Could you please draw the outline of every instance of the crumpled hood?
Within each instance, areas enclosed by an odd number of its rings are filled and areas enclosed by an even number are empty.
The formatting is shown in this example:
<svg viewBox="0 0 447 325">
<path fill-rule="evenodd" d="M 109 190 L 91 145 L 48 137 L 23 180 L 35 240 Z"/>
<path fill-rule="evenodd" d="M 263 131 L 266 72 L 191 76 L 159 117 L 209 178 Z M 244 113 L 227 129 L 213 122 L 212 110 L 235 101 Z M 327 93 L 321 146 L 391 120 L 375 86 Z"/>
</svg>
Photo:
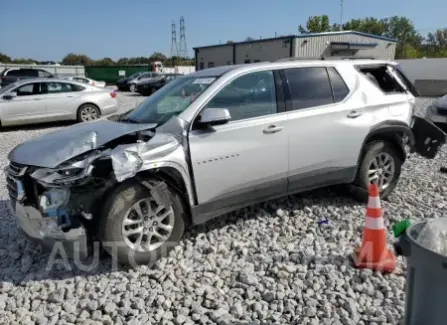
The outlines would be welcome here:
<svg viewBox="0 0 447 325">
<path fill-rule="evenodd" d="M 54 168 L 65 161 L 86 152 L 97 148 L 111 141 L 124 135 L 143 130 L 156 128 L 156 124 L 141 124 L 123 123 L 106 120 L 99 120 L 97 121 L 80 123 L 36 138 L 21 144 L 14 148 L 8 155 L 8 160 L 21 164 L 50 168 Z"/>
</svg>

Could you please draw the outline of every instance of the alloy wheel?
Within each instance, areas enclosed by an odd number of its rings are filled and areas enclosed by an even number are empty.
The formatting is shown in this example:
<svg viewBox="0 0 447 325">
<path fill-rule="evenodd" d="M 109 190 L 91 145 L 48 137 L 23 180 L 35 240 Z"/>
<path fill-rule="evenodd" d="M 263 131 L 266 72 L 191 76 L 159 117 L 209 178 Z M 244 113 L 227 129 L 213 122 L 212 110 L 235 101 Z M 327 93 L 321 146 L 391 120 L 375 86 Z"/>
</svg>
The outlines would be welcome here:
<svg viewBox="0 0 447 325">
<path fill-rule="evenodd" d="M 375 184 L 379 187 L 380 191 L 384 190 L 390 185 L 394 178 L 395 174 L 395 162 L 393 157 L 389 154 L 385 152 L 381 152 L 372 160 L 370 165 L 368 169 L 368 179 L 371 184 Z"/>
<path fill-rule="evenodd" d="M 167 241 L 171 234 L 174 226 L 175 217 L 172 207 L 167 208 L 163 206 L 158 205 L 153 198 L 146 198 L 138 201 L 129 208 L 124 217 L 122 225 L 122 232 L 126 245 L 132 249 L 139 252 L 150 252 L 160 247 Z"/>
<path fill-rule="evenodd" d="M 96 120 L 99 116 L 98 117 L 98 112 L 96 108 L 91 106 L 84 106 L 86 107 L 82 108 L 81 113 L 80 113 L 82 121 L 89 121 Z"/>
</svg>

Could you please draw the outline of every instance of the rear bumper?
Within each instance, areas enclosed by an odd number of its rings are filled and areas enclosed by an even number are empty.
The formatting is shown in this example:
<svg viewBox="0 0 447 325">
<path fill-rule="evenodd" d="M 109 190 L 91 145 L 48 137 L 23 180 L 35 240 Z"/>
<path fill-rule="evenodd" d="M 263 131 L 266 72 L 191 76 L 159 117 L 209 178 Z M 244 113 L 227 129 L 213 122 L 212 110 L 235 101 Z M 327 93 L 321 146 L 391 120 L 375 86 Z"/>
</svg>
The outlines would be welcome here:
<svg viewBox="0 0 447 325">
<path fill-rule="evenodd" d="M 114 101 L 117 103 L 110 104 L 104 107 L 101 107 L 101 115 L 109 115 L 117 112 L 118 108 L 118 104 L 116 100 Z"/>
<path fill-rule="evenodd" d="M 413 116 L 411 126 L 411 130 L 412 136 L 409 140 L 409 144 L 412 151 L 417 153 L 423 157 L 430 159 L 434 159 L 440 149 L 446 142 L 446 134 L 438 127 L 429 120 L 421 117 Z"/>
<path fill-rule="evenodd" d="M 58 227 L 56 218 L 47 217 L 43 217 L 41 213 L 33 207 L 25 206 L 20 203 L 16 202 L 15 207 L 16 222 L 21 231 L 30 239 L 40 243 L 49 250 L 56 250 L 58 254 L 65 252 L 67 256 L 79 258 L 84 258 L 88 255 L 87 240 L 87 235 L 84 227 L 74 228 L 67 231 L 63 231 Z"/>
</svg>

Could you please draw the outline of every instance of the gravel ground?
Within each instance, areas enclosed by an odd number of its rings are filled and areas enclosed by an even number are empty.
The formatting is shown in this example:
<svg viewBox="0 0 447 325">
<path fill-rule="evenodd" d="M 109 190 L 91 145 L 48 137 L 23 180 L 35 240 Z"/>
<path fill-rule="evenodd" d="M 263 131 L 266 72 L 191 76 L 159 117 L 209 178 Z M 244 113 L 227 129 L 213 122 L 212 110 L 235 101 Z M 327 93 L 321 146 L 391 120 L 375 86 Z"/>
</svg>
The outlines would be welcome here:
<svg viewBox="0 0 447 325">
<path fill-rule="evenodd" d="M 19 235 L 8 202 L 5 182 L 2 175 L 0 179 L 0 282 L 0 324 L 216 324 L 360 324 L 397 324 L 404 314 L 405 265 L 400 261 L 397 272 L 386 276 L 366 270 L 356 270 L 350 266 L 347 256 L 360 241 L 365 208 L 347 197 L 338 196 L 326 189 L 269 202 L 237 212 L 205 225 L 188 230 L 184 239 L 168 258 L 162 259 L 151 269 L 144 267 L 134 270 L 121 269 L 111 272 L 110 258 L 102 257 L 99 264 L 90 271 L 81 271 L 76 268 L 47 268 L 49 253 Z M 414 155 L 405 163 L 399 184 L 388 202 L 383 202 L 387 225 L 403 218 L 417 219 L 439 217 L 446 206 L 447 187 L 443 175 L 436 172 L 447 153 L 444 148 L 436 160 L 425 160 Z M 2 168 L 6 163 L 6 155 L 16 145 L 26 140 L 64 126 L 50 127 L 47 125 L 9 129 L 1 133 L 0 162 Z M 124 111 L 141 100 L 139 96 L 118 95 Z M 431 99 L 418 99 L 418 111 L 423 112 Z M 329 222 L 320 224 L 322 218 Z"/>
</svg>

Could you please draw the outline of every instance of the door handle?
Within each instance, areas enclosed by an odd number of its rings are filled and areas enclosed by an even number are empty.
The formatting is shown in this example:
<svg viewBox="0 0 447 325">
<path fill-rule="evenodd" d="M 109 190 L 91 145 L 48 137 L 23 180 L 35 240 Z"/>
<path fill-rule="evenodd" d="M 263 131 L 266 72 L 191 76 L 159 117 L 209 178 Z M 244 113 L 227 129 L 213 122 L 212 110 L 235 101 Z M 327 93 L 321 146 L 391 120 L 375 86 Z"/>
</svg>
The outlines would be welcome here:
<svg viewBox="0 0 447 325">
<path fill-rule="evenodd" d="M 43 99 L 41 98 L 35 98 L 32 100 L 37 101 L 39 101 Z"/>
<path fill-rule="evenodd" d="M 362 112 L 355 111 L 351 111 L 347 116 L 349 118 L 356 118 L 362 115 Z"/>
<path fill-rule="evenodd" d="M 281 126 L 271 125 L 262 131 L 264 132 L 262 133 L 269 134 L 270 134 L 278 132 L 282 130 L 284 128 Z"/>
<path fill-rule="evenodd" d="M 75 96 L 71 95 L 68 95 L 67 98 L 73 98 Z"/>
</svg>

